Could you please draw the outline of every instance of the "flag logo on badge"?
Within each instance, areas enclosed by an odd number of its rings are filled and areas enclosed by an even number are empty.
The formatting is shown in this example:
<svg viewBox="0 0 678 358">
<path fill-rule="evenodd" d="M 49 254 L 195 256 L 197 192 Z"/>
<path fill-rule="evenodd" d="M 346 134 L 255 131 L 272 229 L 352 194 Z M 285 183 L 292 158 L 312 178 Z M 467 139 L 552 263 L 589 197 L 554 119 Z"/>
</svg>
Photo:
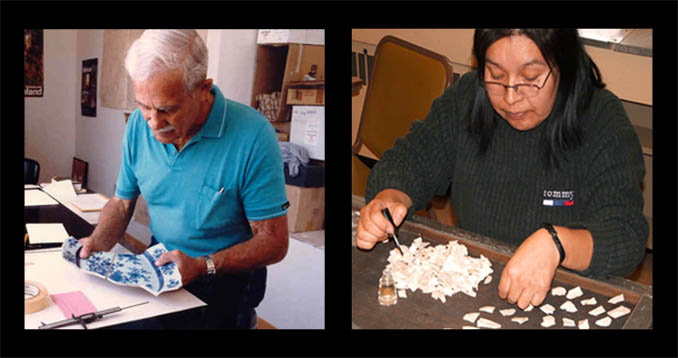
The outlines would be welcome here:
<svg viewBox="0 0 678 358">
<path fill-rule="evenodd" d="M 544 190 L 543 195 L 543 206 L 574 206 L 574 191 L 547 190 Z"/>
</svg>

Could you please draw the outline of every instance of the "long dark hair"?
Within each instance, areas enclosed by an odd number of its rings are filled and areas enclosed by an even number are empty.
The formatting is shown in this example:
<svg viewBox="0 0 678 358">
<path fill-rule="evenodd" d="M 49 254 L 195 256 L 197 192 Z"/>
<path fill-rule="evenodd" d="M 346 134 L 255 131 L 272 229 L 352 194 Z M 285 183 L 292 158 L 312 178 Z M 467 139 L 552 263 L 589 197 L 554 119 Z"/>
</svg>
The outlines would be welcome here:
<svg viewBox="0 0 678 358">
<path fill-rule="evenodd" d="M 501 119 L 494 109 L 484 89 L 485 58 L 487 50 L 494 42 L 506 36 L 525 35 L 535 43 L 550 67 L 557 68 L 560 76 L 558 91 L 553 108 L 548 120 L 544 122 L 545 127 L 541 141 L 543 149 L 543 159 L 545 168 L 558 168 L 558 158 L 562 153 L 576 148 L 582 143 L 581 118 L 590 103 L 594 88 L 605 88 L 599 69 L 585 51 L 576 29 L 477 29 L 474 35 L 473 52 L 478 64 L 478 82 L 467 129 L 477 139 L 480 154 L 484 153 L 490 145 L 494 130 Z"/>
</svg>

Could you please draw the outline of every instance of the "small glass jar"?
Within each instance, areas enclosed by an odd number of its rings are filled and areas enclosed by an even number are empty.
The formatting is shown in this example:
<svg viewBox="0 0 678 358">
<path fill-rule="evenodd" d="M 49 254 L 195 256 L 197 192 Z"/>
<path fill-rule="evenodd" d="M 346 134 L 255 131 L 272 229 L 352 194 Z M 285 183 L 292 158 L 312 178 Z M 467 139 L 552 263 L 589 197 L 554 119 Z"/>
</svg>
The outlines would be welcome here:
<svg viewBox="0 0 678 358">
<path fill-rule="evenodd" d="M 397 302 L 397 294 L 394 281 L 391 274 L 389 269 L 385 269 L 382 274 L 381 278 L 379 280 L 378 300 L 380 305 L 387 306 L 395 305 Z"/>
</svg>

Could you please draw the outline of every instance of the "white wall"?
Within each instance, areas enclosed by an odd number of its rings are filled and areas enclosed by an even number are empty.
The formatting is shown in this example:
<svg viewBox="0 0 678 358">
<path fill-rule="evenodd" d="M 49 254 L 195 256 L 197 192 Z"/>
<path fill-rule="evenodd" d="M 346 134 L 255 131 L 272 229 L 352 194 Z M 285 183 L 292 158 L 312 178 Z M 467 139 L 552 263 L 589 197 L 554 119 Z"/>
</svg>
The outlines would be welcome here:
<svg viewBox="0 0 678 358">
<path fill-rule="evenodd" d="M 24 123 L 25 135 L 24 156 L 35 159 L 40 163 L 40 182 L 47 182 L 52 176 L 63 176 L 70 177 L 72 164 L 72 159 L 75 154 L 76 141 L 75 128 L 75 110 L 79 98 L 76 94 L 79 88 L 78 66 L 76 62 L 76 46 L 77 30 L 44 30 L 43 56 L 44 70 L 44 84 L 43 97 L 25 97 L 24 101 L 25 119 Z"/>
<path fill-rule="evenodd" d="M 120 164 L 121 144 L 125 126 L 123 110 L 102 107 L 100 98 L 102 57 L 103 53 L 103 30 L 45 30 L 45 93 L 43 98 L 25 98 L 25 156 L 37 159 L 41 165 L 41 182 L 47 182 L 51 176 L 70 176 L 73 156 L 89 162 L 88 188 L 109 196 L 113 194 Z M 245 104 L 249 103 L 253 83 L 256 51 L 256 30 L 209 30 L 207 45 L 210 53 L 208 74 L 229 98 Z M 82 60 L 98 58 L 97 84 L 98 88 L 97 117 L 82 117 L 79 104 Z"/>
<path fill-rule="evenodd" d="M 208 78 L 213 78 L 215 83 L 222 91 L 227 98 L 249 105 L 253 86 L 257 45 L 256 44 L 257 30 L 244 30 L 208 30 L 207 43 L 209 50 L 209 57 Z"/>
<path fill-rule="evenodd" d="M 75 122 L 76 144 L 75 151 L 77 157 L 89 163 L 88 188 L 94 191 L 102 193 L 110 197 L 113 193 L 114 185 L 117 179 L 121 156 L 121 144 L 124 133 L 125 123 L 123 110 L 107 108 L 101 106 L 100 94 L 102 71 L 103 44 L 104 30 L 78 30 L 77 43 L 77 62 L 80 67 L 82 61 L 93 58 L 98 58 L 97 85 L 97 117 L 82 116 L 79 104 L 76 102 Z M 78 94 L 81 89 L 78 82 Z"/>
</svg>

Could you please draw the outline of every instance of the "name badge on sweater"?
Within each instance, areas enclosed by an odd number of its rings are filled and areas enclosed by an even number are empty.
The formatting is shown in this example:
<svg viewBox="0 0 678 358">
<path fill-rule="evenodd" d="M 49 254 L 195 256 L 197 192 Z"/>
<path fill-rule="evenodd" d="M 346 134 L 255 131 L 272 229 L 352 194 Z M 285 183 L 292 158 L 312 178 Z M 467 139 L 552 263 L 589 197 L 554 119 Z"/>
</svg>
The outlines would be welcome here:
<svg viewBox="0 0 678 358">
<path fill-rule="evenodd" d="M 574 206 L 574 191 L 547 190 L 544 190 L 543 195 L 543 206 Z"/>
</svg>

